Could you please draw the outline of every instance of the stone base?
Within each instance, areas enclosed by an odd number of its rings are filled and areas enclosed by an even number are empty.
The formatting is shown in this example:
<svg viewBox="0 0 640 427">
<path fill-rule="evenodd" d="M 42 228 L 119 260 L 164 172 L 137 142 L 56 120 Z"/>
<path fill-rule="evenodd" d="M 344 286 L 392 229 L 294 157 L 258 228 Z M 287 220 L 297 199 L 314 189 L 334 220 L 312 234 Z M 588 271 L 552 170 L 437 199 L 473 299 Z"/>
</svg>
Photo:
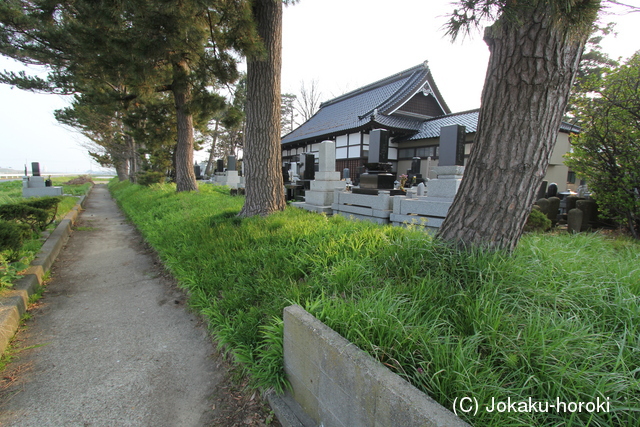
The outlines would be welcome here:
<svg viewBox="0 0 640 427">
<path fill-rule="evenodd" d="M 385 173 L 374 174 L 370 173 L 365 173 L 360 175 L 360 188 L 363 189 L 386 190 L 390 190 L 394 188 L 395 176 L 391 174 Z"/>
<path fill-rule="evenodd" d="M 394 198 L 393 208 L 393 212 L 390 216 L 390 221 L 395 225 L 407 225 L 411 224 L 424 227 L 427 229 L 437 230 L 442 224 L 453 201 L 452 198 L 418 197 L 414 199 L 402 198 Z"/>
<path fill-rule="evenodd" d="M 336 190 L 334 194 L 334 202 L 332 206 L 334 213 L 350 218 L 365 220 L 381 224 L 388 224 L 390 216 L 392 212 L 393 198 L 388 191 L 379 191 L 377 195 L 356 194 L 338 191 Z"/>
<path fill-rule="evenodd" d="M 333 210 L 331 205 L 326 206 L 322 206 L 312 205 L 305 202 L 292 202 L 291 205 L 292 206 L 303 209 L 313 212 L 324 214 L 329 216 L 333 215 Z"/>
<path fill-rule="evenodd" d="M 22 194 L 24 198 L 37 197 L 54 197 L 63 195 L 63 187 L 38 187 L 36 188 L 23 188 Z"/>
</svg>

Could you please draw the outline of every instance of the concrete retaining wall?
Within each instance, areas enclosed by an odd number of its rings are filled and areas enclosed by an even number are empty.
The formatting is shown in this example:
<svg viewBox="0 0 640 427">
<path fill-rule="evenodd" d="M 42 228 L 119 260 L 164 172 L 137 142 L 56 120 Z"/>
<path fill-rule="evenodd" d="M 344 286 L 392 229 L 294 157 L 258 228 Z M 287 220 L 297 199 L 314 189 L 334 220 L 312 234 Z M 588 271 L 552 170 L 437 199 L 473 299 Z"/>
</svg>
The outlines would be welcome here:
<svg viewBox="0 0 640 427">
<path fill-rule="evenodd" d="M 300 307 L 295 305 L 284 309 L 284 360 L 285 370 L 292 387 L 291 397 L 308 418 L 295 425 L 332 427 L 413 426 L 469 426 L 451 412 L 395 374 Z"/>
<path fill-rule="evenodd" d="M 87 196 L 82 196 L 74 208 L 69 212 L 52 233 L 48 237 L 38 254 L 24 275 L 14 283 L 13 288 L 3 292 L 0 296 L 0 355 L 4 353 L 5 349 L 18 328 L 20 320 L 28 305 L 29 297 L 37 291 L 43 282 L 44 275 L 48 272 L 59 253 L 71 234 L 71 229 Z"/>
</svg>

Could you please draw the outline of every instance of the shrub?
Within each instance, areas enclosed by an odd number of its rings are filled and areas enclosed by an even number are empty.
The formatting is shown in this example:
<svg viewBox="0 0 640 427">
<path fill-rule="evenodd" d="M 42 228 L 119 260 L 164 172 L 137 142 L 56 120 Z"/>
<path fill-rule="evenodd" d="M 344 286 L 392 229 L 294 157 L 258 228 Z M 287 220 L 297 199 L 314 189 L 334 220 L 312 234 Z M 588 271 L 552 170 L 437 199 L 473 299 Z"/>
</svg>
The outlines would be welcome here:
<svg viewBox="0 0 640 427">
<path fill-rule="evenodd" d="M 19 225 L 13 222 L 5 221 L 0 220 L 0 252 L 9 251 L 9 260 L 15 260 L 20 249 L 21 249 L 23 241 L 23 231 L 21 230 Z"/>
<path fill-rule="evenodd" d="M 58 205 L 62 199 L 55 197 L 42 198 L 29 200 L 19 203 L 0 205 L 0 219 L 7 221 L 13 221 L 24 224 L 28 224 L 33 231 L 44 229 L 55 220 Z"/>
<path fill-rule="evenodd" d="M 145 172 L 140 172 L 136 174 L 136 182 L 141 185 L 145 186 L 149 186 L 155 184 L 161 184 L 165 182 L 166 177 L 164 173 L 160 172 L 148 171 L 143 171 Z"/>
<path fill-rule="evenodd" d="M 549 230 L 551 228 L 552 224 L 551 220 L 543 213 L 537 209 L 533 209 L 530 214 L 524 228 L 524 232 L 540 232 Z"/>
</svg>

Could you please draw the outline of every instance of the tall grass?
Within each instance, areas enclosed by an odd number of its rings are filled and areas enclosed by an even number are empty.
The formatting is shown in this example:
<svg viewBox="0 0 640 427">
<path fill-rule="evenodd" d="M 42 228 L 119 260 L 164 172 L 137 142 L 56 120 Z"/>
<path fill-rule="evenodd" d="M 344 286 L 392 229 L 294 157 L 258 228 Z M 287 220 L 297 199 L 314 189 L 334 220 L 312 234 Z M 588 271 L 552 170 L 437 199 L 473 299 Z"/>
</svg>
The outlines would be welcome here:
<svg viewBox="0 0 640 427">
<path fill-rule="evenodd" d="M 282 309 L 289 304 L 299 303 L 322 321 L 451 410 L 456 399 L 469 396 L 486 405 L 495 400 L 587 402 L 609 398 L 611 412 L 491 413 L 481 409 L 476 415 L 461 414 L 475 426 L 570 425 L 619 426 L 640 425 L 640 248 L 636 243 L 593 235 L 527 235 L 513 254 L 455 250 L 418 231 L 318 215 L 292 208 L 265 218 L 236 218 L 244 199 L 228 196 L 224 189 L 203 185 L 198 193 L 176 193 L 173 185 L 147 187 L 111 182 L 111 190 L 123 208 L 183 286 L 190 291 L 190 304 L 209 318 L 211 332 L 254 379 L 256 386 L 286 388 L 282 364 Z"/>
</svg>

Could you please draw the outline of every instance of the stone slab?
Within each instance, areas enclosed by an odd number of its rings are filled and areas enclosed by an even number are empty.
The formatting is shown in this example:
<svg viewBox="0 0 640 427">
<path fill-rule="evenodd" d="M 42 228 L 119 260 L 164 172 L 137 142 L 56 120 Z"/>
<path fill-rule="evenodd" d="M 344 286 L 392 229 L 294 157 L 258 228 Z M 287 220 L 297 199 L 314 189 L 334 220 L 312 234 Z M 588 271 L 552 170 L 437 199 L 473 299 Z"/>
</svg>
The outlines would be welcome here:
<svg viewBox="0 0 640 427">
<path fill-rule="evenodd" d="M 328 191 L 332 192 L 336 189 L 340 189 L 342 191 L 345 189 L 346 185 L 345 181 L 321 181 L 315 180 L 310 182 L 310 190 L 315 191 Z"/>
<path fill-rule="evenodd" d="M 426 186 L 426 193 L 427 197 L 451 198 L 452 199 L 454 198 L 459 188 L 461 183 L 461 179 L 435 179 L 428 182 Z"/>
</svg>

